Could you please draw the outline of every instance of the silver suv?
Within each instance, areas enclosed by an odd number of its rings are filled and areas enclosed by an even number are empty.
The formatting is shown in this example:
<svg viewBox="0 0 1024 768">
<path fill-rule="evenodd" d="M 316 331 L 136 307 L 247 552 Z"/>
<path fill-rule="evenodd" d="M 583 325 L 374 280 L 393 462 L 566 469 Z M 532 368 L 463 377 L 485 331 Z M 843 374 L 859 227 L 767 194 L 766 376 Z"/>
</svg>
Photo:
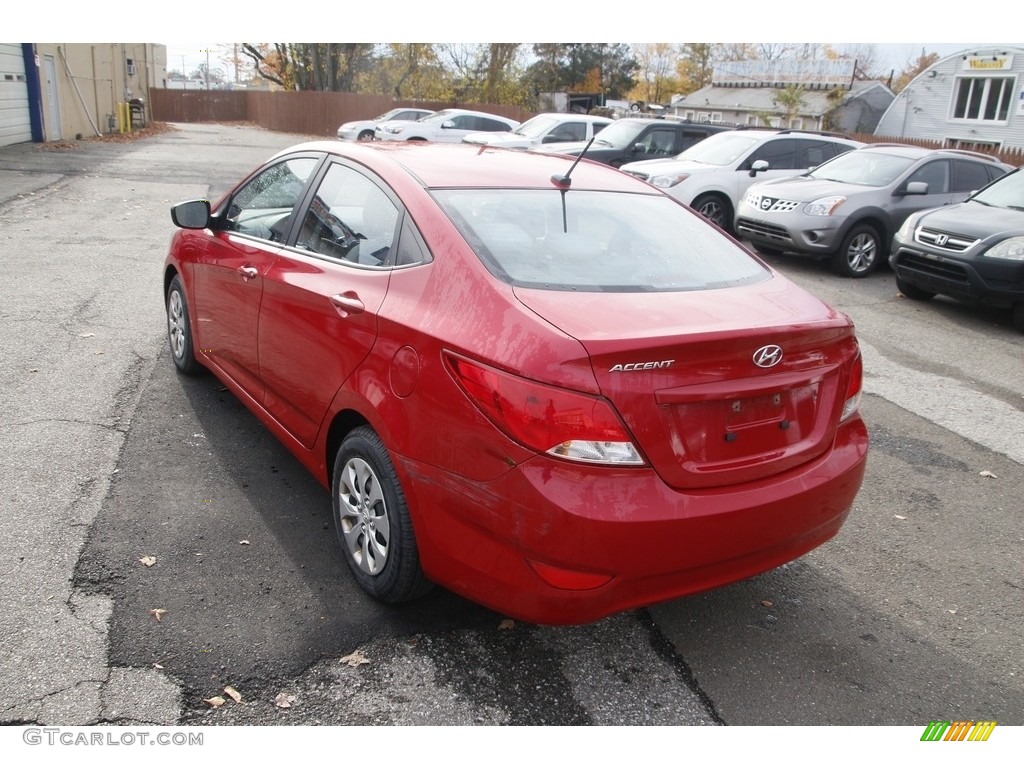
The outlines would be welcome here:
<svg viewBox="0 0 1024 768">
<path fill-rule="evenodd" d="M 863 144 L 835 134 L 820 134 L 806 131 L 739 128 L 710 136 L 672 158 L 634 162 L 621 166 L 621 170 L 649 182 L 689 206 L 726 231 L 731 231 L 737 204 L 754 181 L 796 175 Z"/>
<path fill-rule="evenodd" d="M 892 237 L 909 215 L 920 210 L 961 202 L 974 192 L 1013 168 L 988 155 L 960 150 L 933 150 L 900 144 L 874 144 L 837 157 L 801 176 L 751 184 L 736 213 L 735 228 L 737 236 L 749 240 L 758 251 L 766 255 L 794 252 L 830 259 L 835 270 L 846 277 L 865 277 L 885 260 Z"/>
</svg>

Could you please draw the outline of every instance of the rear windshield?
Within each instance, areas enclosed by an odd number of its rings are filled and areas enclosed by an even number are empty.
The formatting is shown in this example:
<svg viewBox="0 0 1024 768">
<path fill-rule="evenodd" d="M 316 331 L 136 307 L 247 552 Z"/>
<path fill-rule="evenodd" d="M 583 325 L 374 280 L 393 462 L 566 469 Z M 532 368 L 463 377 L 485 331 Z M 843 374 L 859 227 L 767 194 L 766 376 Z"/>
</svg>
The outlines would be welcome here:
<svg viewBox="0 0 1024 768">
<path fill-rule="evenodd" d="M 769 271 L 709 223 L 675 201 L 665 196 L 604 191 L 572 190 L 563 193 L 556 189 L 522 190 L 461 189 L 435 190 L 432 194 L 492 274 L 512 285 L 553 290 L 638 292 L 699 290 L 758 282 L 770 278 Z"/>
</svg>

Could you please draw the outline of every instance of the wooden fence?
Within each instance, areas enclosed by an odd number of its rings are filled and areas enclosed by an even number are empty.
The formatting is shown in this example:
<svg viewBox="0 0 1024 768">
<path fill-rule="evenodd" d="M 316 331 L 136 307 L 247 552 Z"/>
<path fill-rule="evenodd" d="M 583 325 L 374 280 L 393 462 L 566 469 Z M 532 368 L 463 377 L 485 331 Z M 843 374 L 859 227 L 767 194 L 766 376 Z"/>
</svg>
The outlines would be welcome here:
<svg viewBox="0 0 1024 768">
<path fill-rule="evenodd" d="M 398 107 L 417 107 L 434 110 L 449 108 L 465 108 L 501 115 L 523 122 L 534 114 L 515 106 L 483 104 L 462 104 L 455 102 L 400 101 L 386 96 L 328 92 L 182 90 L 150 89 L 151 119 L 162 122 L 249 122 L 271 131 L 320 136 L 335 136 L 338 128 L 344 122 L 369 119 Z"/>
<path fill-rule="evenodd" d="M 338 127 L 344 122 L 368 119 L 397 107 L 417 107 L 429 109 L 464 108 L 494 113 L 523 122 L 534 114 L 515 106 L 504 105 L 394 100 L 387 96 L 329 92 L 184 90 L 150 89 L 152 120 L 164 122 L 249 122 L 268 130 L 314 136 L 335 136 Z M 866 143 L 900 143 L 932 148 L 942 148 L 948 145 L 940 140 L 877 136 L 872 134 L 854 134 L 850 137 Z M 993 149 L 983 146 L 974 147 L 959 143 L 957 148 L 977 151 L 999 157 L 1004 162 L 1017 166 L 1024 164 L 1024 149 Z"/>
</svg>

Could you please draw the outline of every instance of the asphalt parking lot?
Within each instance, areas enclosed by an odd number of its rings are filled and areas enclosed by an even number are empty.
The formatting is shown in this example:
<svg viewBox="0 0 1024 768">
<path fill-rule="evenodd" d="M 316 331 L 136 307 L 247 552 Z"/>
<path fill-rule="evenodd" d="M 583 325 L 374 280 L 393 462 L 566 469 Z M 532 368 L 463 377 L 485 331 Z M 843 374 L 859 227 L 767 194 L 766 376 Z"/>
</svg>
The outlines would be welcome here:
<svg viewBox="0 0 1024 768">
<path fill-rule="evenodd" d="M 167 208 L 182 199 L 215 196 L 265 157 L 301 139 L 241 126 L 179 125 L 173 131 L 130 142 L 79 142 L 47 148 L 28 145 L 0 148 L 0 352 L 3 356 L 3 422 L 9 447 L 0 465 L 9 535 L 0 542 L 0 691 L 0 722 L 11 724 L 114 724 L 921 725 L 936 719 L 992 720 L 1024 726 L 1024 569 L 1020 555 L 1024 537 L 1024 342 L 1005 313 L 945 301 L 917 304 L 898 297 L 887 269 L 859 281 L 835 277 L 825 266 L 791 257 L 772 264 L 855 319 L 865 355 L 864 416 L 873 439 L 868 475 L 850 520 L 836 539 L 794 563 L 740 584 L 581 627 L 558 629 L 517 624 L 441 590 L 410 606 L 389 609 L 371 602 L 352 584 L 334 543 L 328 496 L 214 378 L 178 378 L 167 356 L 161 287 L 162 261 L 172 229 Z M 209 704 L 227 685 L 242 693 L 242 703 Z"/>
</svg>

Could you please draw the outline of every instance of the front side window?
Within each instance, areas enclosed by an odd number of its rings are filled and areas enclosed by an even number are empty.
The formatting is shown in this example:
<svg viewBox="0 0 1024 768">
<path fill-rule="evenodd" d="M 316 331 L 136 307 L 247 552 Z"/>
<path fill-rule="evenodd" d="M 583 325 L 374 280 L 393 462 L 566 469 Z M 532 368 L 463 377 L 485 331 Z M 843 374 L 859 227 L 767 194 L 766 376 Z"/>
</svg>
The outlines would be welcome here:
<svg viewBox="0 0 1024 768">
<path fill-rule="evenodd" d="M 300 197 L 310 176 L 319 163 L 318 159 L 310 157 L 287 159 L 262 171 L 250 180 L 232 196 L 226 212 L 225 221 L 228 230 L 275 242 L 282 242 L 287 233 L 293 208 Z"/>
<path fill-rule="evenodd" d="M 490 272 L 497 278 L 512 285 L 558 291 L 633 292 L 702 290 L 757 282 L 770 278 L 770 272 L 703 219 L 667 196 L 603 191 L 542 189 L 528 190 L 461 189 L 433 191 L 433 196 Z"/>
<path fill-rule="evenodd" d="M 386 266 L 393 263 L 392 253 L 399 214 L 397 207 L 376 183 L 357 171 L 339 164 L 333 164 L 329 169 L 317 189 L 302 224 L 296 247 L 310 252 L 356 264 L 373 267 Z"/>
<path fill-rule="evenodd" d="M 1014 95 L 1014 77 L 965 77 L 957 80 L 954 96 L 953 109 L 953 118 L 957 119 L 991 121 L 1007 121 Z"/>
</svg>

